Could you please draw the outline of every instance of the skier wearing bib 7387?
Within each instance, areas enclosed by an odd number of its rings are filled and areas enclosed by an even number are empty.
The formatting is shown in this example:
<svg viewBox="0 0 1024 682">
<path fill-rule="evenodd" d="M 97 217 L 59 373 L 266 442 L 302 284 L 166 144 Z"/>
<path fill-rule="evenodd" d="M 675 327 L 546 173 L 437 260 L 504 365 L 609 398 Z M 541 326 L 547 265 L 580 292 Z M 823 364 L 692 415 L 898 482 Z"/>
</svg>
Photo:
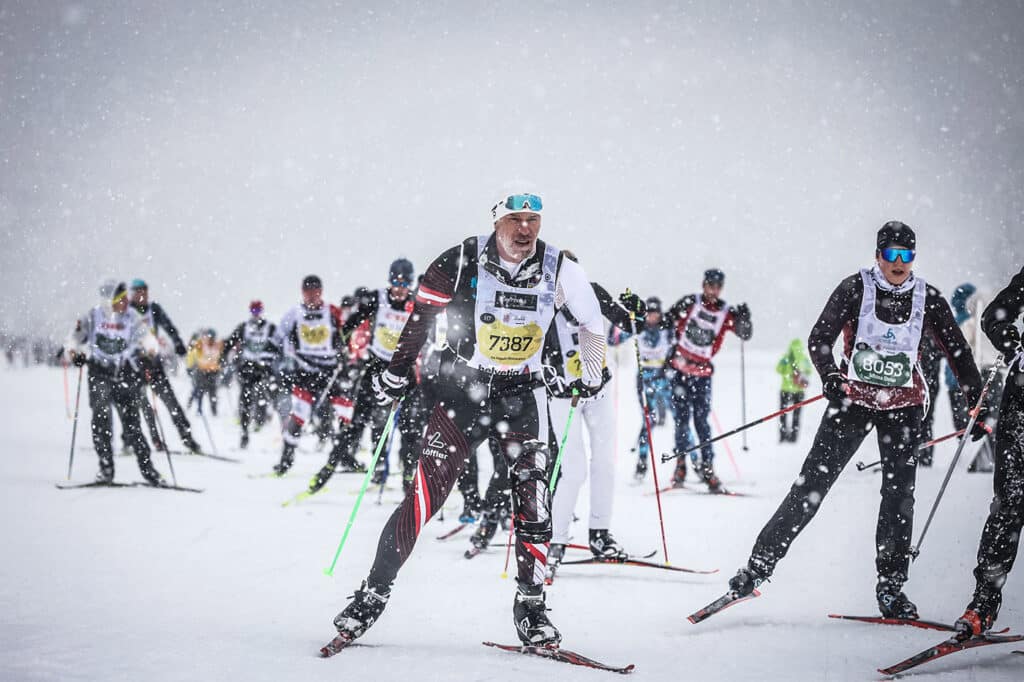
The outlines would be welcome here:
<svg viewBox="0 0 1024 682">
<path fill-rule="evenodd" d="M 876 264 L 844 279 L 831 295 L 808 338 L 808 347 L 829 403 L 799 475 L 785 499 L 759 534 L 747 563 L 728 583 L 734 596 L 746 596 L 769 577 L 801 531 L 809 523 L 838 476 L 873 427 L 877 435 L 883 473 L 876 535 L 877 603 L 883 617 L 918 619 L 917 608 L 901 590 L 908 577 L 917 458 L 916 453 L 926 397 L 925 383 L 918 366 L 923 334 L 932 334 L 953 368 L 971 404 L 976 404 L 983 383 L 968 346 L 945 299 L 912 270 L 917 248 L 914 230 L 899 221 L 891 221 L 878 230 L 876 241 Z M 833 343 L 843 334 L 843 361 L 838 367 L 833 356 Z M 975 440 L 985 435 L 983 413 L 971 434 Z"/>
<path fill-rule="evenodd" d="M 414 487 L 384 526 L 371 572 L 350 603 L 333 621 L 339 634 L 321 653 L 331 655 L 362 635 L 383 613 L 399 570 L 410 555 L 422 529 L 446 499 L 476 447 L 488 438 L 495 438 L 510 467 L 516 541 L 517 588 L 513 603 L 513 620 L 520 640 L 527 646 L 557 646 L 562 636 L 546 615 L 544 588 L 548 543 L 552 535 L 551 502 L 549 494 L 548 403 L 542 376 L 542 353 L 545 334 L 558 310 L 567 305 L 578 322 L 582 376 L 569 385 L 584 397 L 595 395 L 601 388 L 606 338 L 600 306 L 582 267 L 565 258 L 560 250 L 538 239 L 543 203 L 535 194 L 511 194 L 492 206 L 493 232 L 470 237 L 442 253 L 428 268 L 416 295 L 413 313 L 406 323 L 387 368 L 371 380 L 379 404 L 392 404 L 409 389 L 409 373 L 438 314 L 445 311 L 448 326 L 446 347 L 441 351 L 440 370 L 430 393 L 435 400 L 422 437 Z"/>
</svg>

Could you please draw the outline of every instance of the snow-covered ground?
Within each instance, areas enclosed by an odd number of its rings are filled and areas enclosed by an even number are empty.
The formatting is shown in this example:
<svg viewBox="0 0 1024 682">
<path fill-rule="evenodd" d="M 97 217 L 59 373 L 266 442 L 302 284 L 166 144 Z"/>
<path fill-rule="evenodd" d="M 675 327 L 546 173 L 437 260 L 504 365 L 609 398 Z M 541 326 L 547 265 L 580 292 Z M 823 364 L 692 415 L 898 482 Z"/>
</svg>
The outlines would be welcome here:
<svg viewBox="0 0 1024 682">
<path fill-rule="evenodd" d="M 506 553 L 500 548 L 465 561 L 466 534 L 443 543 L 433 539 L 451 527 L 462 501 L 456 493 L 448 503 L 445 521 L 432 520 L 399 578 L 386 613 L 357 647 L 327 661 L 317 658 L 317 649 L 333 635 L 332 619 L 370 567 L 380 528 L 399 498 L 395 491 L 366 498 L 333 579 L 324 575 L 354 502 L 361 476 L 335 476 L 327 491 L 298 506 L 281 508 L 323 462 L 326 454 L 299 454 L 292 478 L 253 479 L 247 475 L 268 471 L 279 455 L 276 427 L 257 433 L 248 452 L 236 453 L 237 427 L 227 409 L 211 424 L 220 452 L 243 458 L 241 465 L 179 456 L 173 462 L 179 483 L 206 489 L 202 495 L 139 488 L 58 490 L 52 485 L 65 477 L 72 421 L 66 417 L 59 369 L 1 370 L 0 410 L 5 424 L 0 470 L 3 558 L 0 571 L 0 680 L 376 679 L 383 680 L 504 680 L 540 676 L 597 681 L 602 673 L 482 648 L 481 640 L 516 641 L 510 615 L 514 581 L 500 578 Z M 760 597 L 694 627 L 684 617 L 720 594 L 796 475 L 823 409 L 820 402 L 806 411 L 799 445 L 778 445 L 775 424 L 752 429 L 746 453 L 737 437 L 730 444 L 739 473 L 719 447 L 718 470 L 727 485 L 751 497 L 727 498 L 676 492 L 662 497 L 671 563 L 682 566 L 721 569 L 717 575 L 699 576 L 617 566 L 565 567 L 549 593 L 550 612 L 568 647 L 614 664 L 635 663 L 639 679 L 878 680 L 877 667 L 894 663 L 942 638 L 931 631 L 830 621 L 827 612 L 874 614 L 874 531 L 880 475 L 848 468 Z M 950 621 L 959 615 L 971 593 L 973 559 L 991 491 L 989 475 L 967 475 L 962 460 L 906 589 L 925 617 Z M 640 424 L 628 347 L 618 352 L 619 469 L 614 534 L 635 553 L 661 548 L 651 478 L 641 488 L 633 484 L 634 456 L 628 452 Z M 1020 680 L 1024 661 L 1006 645 L 955 655 L 916 670 L 921 679 Z M 723 429 L 740 423 L 739 359 L 735 339 L 729 339 L 717 365 L 714 406 Z M 749 419 L 776 410 L 775 352 L 747 351 Z M 919 472 L 916 538 L 955 446 L 947 443 L 938 447 L 936 468 Z M 98 468 L 89 441 L 89 413 L 84 394 L 73 479 L 90 481 Z M 1024 616 L 1021 571 L 1008 582 L 1000 624 L 1016 628 Z M 141 480 L 133 458 L 117 457 L 117 480 Z M 935 433 L 950 431 L 948 400 L 939 403 Z M 664 426 L 653 435 L 659 452 L 671 448 L 671 429 Z M 852 460 L 872 461 L 878 452 L 870 440 Z M 201 421 L 192 416 L 198 439 L 207 443 Z M 166 458 L 160 453 L 154 463 L 169 478 Z M 586 519 L 586 490 L 576 513 Z M 574 536 L 585 539 L 586 527 L 577 523 Z M 662 465 L 660 476 L 667 481 L 672 465 Z"/>
</svg>

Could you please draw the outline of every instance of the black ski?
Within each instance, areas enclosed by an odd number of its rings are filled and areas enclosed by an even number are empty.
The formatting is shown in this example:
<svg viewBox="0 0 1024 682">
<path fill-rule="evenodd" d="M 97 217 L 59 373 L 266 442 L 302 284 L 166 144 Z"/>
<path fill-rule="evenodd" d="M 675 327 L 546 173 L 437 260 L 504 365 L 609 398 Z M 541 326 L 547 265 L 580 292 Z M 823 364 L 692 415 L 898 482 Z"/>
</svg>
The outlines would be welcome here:
<svg viewBox="0 0 1024 682">
<path fill-rule="evenodd" d="M 629 557 L 625 559 L 594 557 L 586 559 L 562 561 L 560 565 L 572 565 L 605 564 L 634 566 L 654 568 L 665 570 L 697 574 L 710 574 L 717 573 L 719 569 L 705 570 L 693 569 L 648 561 L 639 558 Z"/>
<path fill-rule="evenodd" d="M 56 488 L 64 490 L 71 489 L 98 488 L 108 488 L 133 487 L 134 484 L 130 483 L 112 482 L 108 483 L 100 482 L 91 482 L 89 483 L 80 483 L 76 484 L 66 483 L 59 483 L 55 484 Z"/>
<path fill-rule="evenodd" d="M 64 484 L 58 483 L 54 485 L 59 489 L 107 488 L 122 488 L 126 487 L 141 488 L 154 488 L 198 493 L 202 493 L 203 489 L 194 488 L 169 484 L 164 484 L 155 486 L 148 483 L 138 482 L 127 483 L 115 482 L 111 483 L 91 482 L 93 483 L 75 484 Z"/>
<path fill-rule="evenodd" d="M 169 453 L 173 455 L 202 457 L 222 461 L 237 463 L 243 462 L 241 459 L 225 456 L 210 453 L 175 450 L 170 450 Z"/>
<path fill-rule="evenodd" d="M 886 675 L 895 675 L 920 665 L 957 652 L 973 648 L 995 644 L 1018 642 L 1024 640 L 1024 635 L 983 634 L 964 640 L 959 640 L 955 637 L 949 639 L 925 650 L 901 662 L 886 668 L 879 668 L 878 671 Z"/>
<path fill-rule="evenodd" d="M 692 623 L 696 624 L 701 622 L 725 609 L 738 603 L 752 599 L 760 596 L 760 592 L 755 589 L 751 594 L 743 597 L 738 596 L 737 592 L 731 591 L 694 613 L 688 616 L 687 620 Z"/>
<path fill-rule="evenodd" d="M 575 652 L 559 647 L 511 645 L 506 645 L 485 641 L 483 645 L 500 649 L 505 651 L 519 653 L 590 668 L 623 674 L 630 674 L 635 668 L 635 664 L 630 664 L 624 667 L 617 667 L 608 665 L 583 656 Z"/>
<path fill-rule="evenodd" d="M 954 625 L 939 622 L 920 619 L 887 618 L 879 616 L 858 616 L 838 614 L 828 614 L 829 618 L 855 621 L 867 623 L 887 625 L 903 625 L 930 630 L 949 631 L 951 632 L 955 630 Z"/>
</svg>

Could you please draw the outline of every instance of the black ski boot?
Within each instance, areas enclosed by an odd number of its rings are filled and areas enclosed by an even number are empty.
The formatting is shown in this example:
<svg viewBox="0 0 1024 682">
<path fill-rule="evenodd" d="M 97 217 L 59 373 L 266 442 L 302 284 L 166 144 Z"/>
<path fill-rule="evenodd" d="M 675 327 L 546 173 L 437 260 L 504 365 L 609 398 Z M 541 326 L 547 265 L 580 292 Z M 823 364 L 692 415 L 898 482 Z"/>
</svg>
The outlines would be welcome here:
<svg viewBox="0 0 1024 682">
<path fill-rule="evenodd" d="M 471 537 L 470 541 L 474 548 L 481 550 L 486 549 L 496 533 L 498 525 L 497 513 L 489 510 L 483 512 L 477 529 Z"/>
<path fill-rule="evenodd" d="M 764 572 L 748 563 L 748 566 L 740 568 L 734 577 L 729 580 L 729 589 L 739 597 L 746 597 L 753 593 L 753 591 L 768 579 Z"/>
<path fill-rule="evenodd" d="M 329 466 L 324 466 L 320 471 L 311 478 L 308 491 L 310 494 L 314 494 L 324 487 L 326 483 L 334 473 L 334 470 Z"/>
<path fill-rule="evenodd" d="M 203 454 L 201 449 L 190 433 L 182 438 L 182 444 L 185 449 L 193 454 L 199 455 Z"/>
<path fill-rule="evenodd" d="M 163 487 L 168 485 L 156 469 L 150 466 L 140 468 L 141 474 L 148 484 L 154 487 Z"/>
<path fill-rule="evenodd" d="M 545 580 L 547 584 L 551 584 L 560 565 L 564 557 L 565 549 L 565 545 L 560 543 L 551 543 L 548 550 L 546 568 L 546 573 Z"/>
<path fill-rule="evenodd" d="M 279 476 L 284 476 L 292 466 L 294 461 L 294 456 L 295 446 L 289 444 L 285 444 L 282 453 L 281 459 L 279 463 L 273 467 L 273 471 Z"/>
<path fill-rule="evenodd" d="M 720 479 L 718 478 L 713 469 L 713 465 L 710 463 L 702 463 L 700 470 L 700 474 L 703 481 L 708 487 L 710 493 L 715 493 L 721 492 L 722 486 Z"/>
<path fill-rule="evenodd" d="M 95 482 L 101 484 L 110 484 L 114 482 L 114 466 L 112 457 L 100 457 L 100 468 L 95 478 Z"/>
<path fill-rule="evenodd" d="M 246 449 L 249 443 L 249 434 L 243 431 L 241 436 L 240 443 L 240 449 Z"/>
<path fill-rule="evenodd" d="M 636 480 L 639 482 L 644 480 L 648 467 L 646 458 L 638 458 L 638 459 L 634 475 Z"/>
<path fill-rule="evenodd" d="M 555 647 L 561 642 L 561 636 L 559 632 L 546 616 L 545 596 L 542 585 L 524 585 L 519 582 L 514 602 L 513 613 L 514 621 L 518 636 L 523 644 L 527 646 Z"/>
<path fill-rule="evenodd" d="M 901 591 L 899 585 L 883 578 L 876 588 L 876 595 L 880 614 L 885 618 L 890 618 L 912 620 L 917 620 L 919 617 L 916 605 L 908 599 L 906 595 Z"/>
<path fill-rule="evenodd" d="M 589 546 L 594 556 L 598 558 L 610 560 L 625 560 L 628 556 L 627 552 L 619 545 L 607 529 L 590 529 L 589 534 Z"/>
<path fill-rule="evenodd" d="M 333 622 L 340 635 L 344 635 L 350 641 L 359 637 L 374 624 L 383 612 L 390 596 L 390 591 L 385 592 L 372 588 L 368 588 L 365 580 L 360 589 L 355 592 L 350 603 L 335 618 Z"/>
</svg>

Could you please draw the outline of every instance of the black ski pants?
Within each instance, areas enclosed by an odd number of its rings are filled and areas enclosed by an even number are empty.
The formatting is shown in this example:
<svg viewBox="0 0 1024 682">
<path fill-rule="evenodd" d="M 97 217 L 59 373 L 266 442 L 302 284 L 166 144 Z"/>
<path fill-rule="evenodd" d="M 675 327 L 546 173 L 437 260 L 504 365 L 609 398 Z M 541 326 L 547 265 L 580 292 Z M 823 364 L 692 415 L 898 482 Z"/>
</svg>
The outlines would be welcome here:
<svg viewBox="0 0 1024 682">
<path fill-rule="evenodd" d="M 1014 564 L 1024 523 L 1024 371 L 1014 365 L 1008 375 L 1000 406 L 1000 417 L 997 425 L 995 455 L 994 492 L 989 515 L 982 534 L 978 552 L 978 563 L 974 571 L 979 590 L 986 589 L 1001 593 L 1001 588 Z"/>
<path fill-rule="evenodd" d="M 780 442 L 797 442 L 800 426 L 800 420 L 802 408 L 798 408 L 780 416 Z M 805 394 L 802 392 L 791 393 L 793 392 L 780 391 L 780 409 L 785 409 L 804 400 Z"/>
<path fill-rule="evenodd" d="M 145 366 L 150 385 L 155 393 L 166 406 L 176 429 L 182 441 L 189 442 L 192 438 L 191 427 L 184 410 L 179 404 L 161 363 L 152 361 Z"/>
<path fill-rule="evenodd" d="M 90 363 L 88 377 L 89 402 L 92 414 L 91 427 L 93 444 L 99 459 L 101 469 L 113 472 L 114 467 L 112 442 L 112 406 L 117 411 L 127 442 L 134 450 L 140 471 L 146 479 L 152 478 L 154 470 L 150 458 L 150 448 L 142 434 L 139 416 L 139 404 L 141 379 L 129 370 L 115 372 Z"/>
<path fill-rule="evenodd" d="M 243 362 L 238 372 L 239 385 L 240 389 L 238 406 L 240 424 L 243 433 L 248 433 L 250 421 L 254 418 L 259 428 L 266 422 L 268 409 L 270 373 L 269 368 L 254 362 Z"/>
<path fill-rule="evenodd" d="M 516 535 L 516 560 L 519 584 L 540 586 L 544 581 L 548 545 L 551 535 L 550 499 L 548 492 L 548 421 L 546 392 L 539 380 L 498 385 L 475 381 L 457 382 L 453 380 L 434 387 L 438 401 L 433 407 L 419 448 L 420 453 L 413 490 L 385 524 L 368 581 L 371 586 L 381 591 L 388 591 L 400 568 L 410 555 L 422 528 L 444 503 L 469 459 L 484 440 L 495 438 L 512 473 L 513 501 Z"/>
<path fill-rule="evenodd" d="M 750 565 L 767 577 L 771 575 L 776 565 L 786 554 L 796 537 L 813 518 L 831 487 L 872 428 L 876 430 L 882 468 L 881 497 L 876 530 L 876 567 L 879 578 L 900 587 L 906 581 L 913 523 L 914 492 L 917 462 L 915 452 L 923 411 L 922 405 L 887 411 L 875 410 L 853 404 L 843 407 L 831 403 L 824 414 L 812 447 L 793 486 L 773 516 L 760 532 L 751 554 Z"/>
</svg>

